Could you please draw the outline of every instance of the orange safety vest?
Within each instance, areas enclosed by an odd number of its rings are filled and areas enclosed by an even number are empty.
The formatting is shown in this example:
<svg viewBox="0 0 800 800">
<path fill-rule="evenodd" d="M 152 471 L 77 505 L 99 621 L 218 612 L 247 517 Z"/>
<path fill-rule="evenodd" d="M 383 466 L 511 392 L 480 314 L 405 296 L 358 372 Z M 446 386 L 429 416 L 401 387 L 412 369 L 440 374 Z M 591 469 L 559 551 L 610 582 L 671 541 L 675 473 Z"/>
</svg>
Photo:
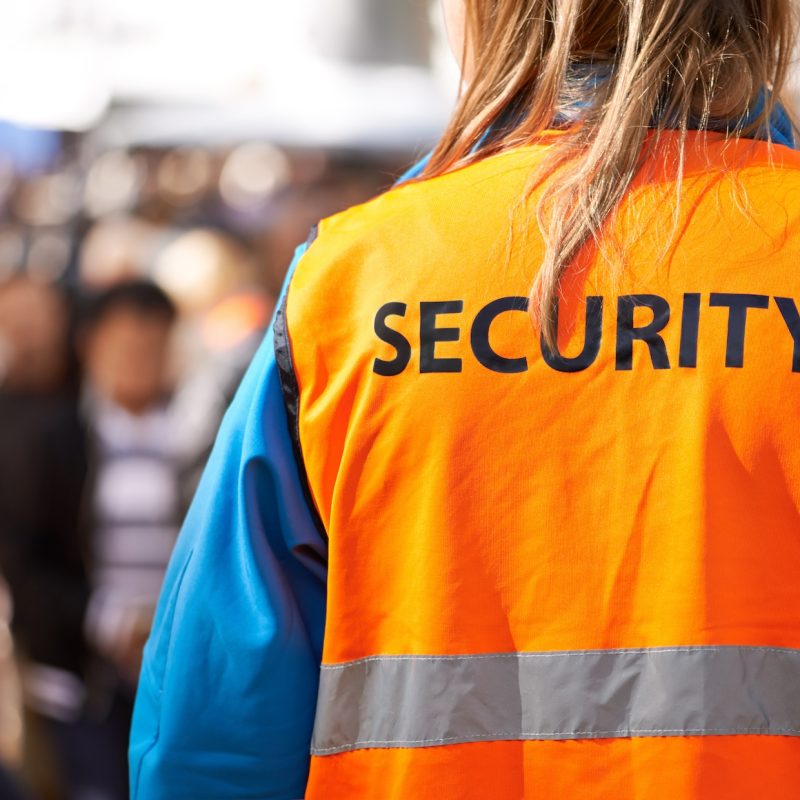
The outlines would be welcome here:
<svg viewBox="0 0 800 800">
<path fill-rule="evenodd" d="M 421 799 L 516 798 L 675 800 L 800 797 L 800 154 L 761 143 L 697 134 L 690 136 L 682 203 L 675 217 L 672 136 L 668 134 L 608 225 L 602 249 L 587 248 L 564 282 L 558 351 L 542 347 L 525 309 L 543 246 L 531 209 L 519 202 L 545 146 L 520 148 L 435 179 L 404 185 L 327 221 L 297 268 L 277 324 L 291 358 L 296 433 L 311 497 L 329 538 L 328 614 L 307 798 Z"/>
</svg>

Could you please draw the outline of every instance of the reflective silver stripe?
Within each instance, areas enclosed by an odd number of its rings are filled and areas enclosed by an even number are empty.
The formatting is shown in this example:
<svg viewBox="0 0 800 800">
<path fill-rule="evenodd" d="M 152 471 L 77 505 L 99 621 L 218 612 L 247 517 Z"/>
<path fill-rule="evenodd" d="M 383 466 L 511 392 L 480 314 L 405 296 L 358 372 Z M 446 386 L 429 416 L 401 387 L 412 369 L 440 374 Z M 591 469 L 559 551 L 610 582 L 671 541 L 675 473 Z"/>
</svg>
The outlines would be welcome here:
<svg viewBox="0 0 800 800">
<path fill-rule="evenodd" d="M 758 734 L 800 737 L 800 649 L 725 646 L 502 654 L 463 656 L 380 656 L 322 668 L 312 754 L 324 755 L 364 748 L 407 748 L 492 740 L 575 739 Z"/>
</svg>

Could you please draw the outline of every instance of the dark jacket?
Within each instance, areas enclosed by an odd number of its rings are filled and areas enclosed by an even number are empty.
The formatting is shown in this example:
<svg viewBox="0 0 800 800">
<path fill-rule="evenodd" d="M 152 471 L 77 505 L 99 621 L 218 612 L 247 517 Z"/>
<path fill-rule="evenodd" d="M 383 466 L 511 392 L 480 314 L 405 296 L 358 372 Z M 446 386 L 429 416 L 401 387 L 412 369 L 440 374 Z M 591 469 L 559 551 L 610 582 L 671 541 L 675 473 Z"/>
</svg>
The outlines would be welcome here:
<svg viewBox="0 0 800 800">
<path fill-rule="evenodd" d="M 14 627 L 19 645 L 29 659 L 81 675 L 85 671 L 87 650 L 83 634 L 83 621 L 90 592 L 86 564 L 86 537 L 81 508 L 87 477 L 87 437 L 78 412 L 77 398 L 71 392 L 52 396 L 0 393 L 0 567 L 10 587 L 14 605 Z"/>
</svg>

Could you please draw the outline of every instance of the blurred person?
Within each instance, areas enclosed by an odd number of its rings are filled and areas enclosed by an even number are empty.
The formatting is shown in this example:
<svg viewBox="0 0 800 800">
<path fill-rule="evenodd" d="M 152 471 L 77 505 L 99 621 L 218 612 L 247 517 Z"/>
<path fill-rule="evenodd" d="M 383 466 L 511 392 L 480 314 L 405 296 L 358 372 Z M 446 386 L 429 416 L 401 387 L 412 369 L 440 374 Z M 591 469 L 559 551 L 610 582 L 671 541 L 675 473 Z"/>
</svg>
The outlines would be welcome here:
<svg viewBox="0 0 800 800">
<path fill-rule="evenodd" d="M 143 642 L 174 538 L 180 507 L 177 476 L 170 434 L 168 356 L 176 309 L 166 294 L 152 283 L 132 280 L 112 287 L 94 299 L 87 314 L 82 345 L 86 382 L 86 416 L 91 438 L 92 470 L 93 592 L 87 624 L 99 648 L 115 663 L 130 685 L 136 681 Z"/>
<path fill-rule="evenodd" d="M 87 493 L 90 561 L 88 573 L 91 592 L 82 626 L 93 648 L 112 668 L 105 677 L 109 684 L 108 715 L 78 749 L 73 731 L 65 728 L 62 745 L 83 772 L 75 778 L 83 784 L 75 793 L 93 791 L 92 797 L 121 798 L 127 796 L 124 751 L 130 719 L 133 690 L 137 681 L 142 648 L 149 629 L 156 600 L 177 531 L 181 508 L 179 482 L 170 422 L 168 370 L 170 342 L 176 317 L 175 305 L 161 289 L 148 281 L 126 281 L 111 287 L 91 301 L 85 318 L 81 347 L 86 379 L 85 415 L 90 447 L 90 480 Z M 109 762 L 93 775 L 88 770 L 101 745 L 109 749 Z"/>
<path fill-rule="evenodd" d="M 108 288 L 88 302 L 80 329 L 79 346 L 85 377 L 80 416 L 70 425 L 58 425 L 43 441 L 37 496 L 40 511 L 31 524 L 16 601 L 27 656 L 24 683 L 27 700 L 44 719 L 63 769 L 70 800 L 121 800 L 127 797 L 126 745 L 141 654 L 181 512 L 178 472 L 173 451 L 169 407 L 168 355 L 176 311 L 170 299 L 153 283 L 131 280 Z"/>
<path fill-rule="evenodd" d="M 444 4 L 466 83 L 451 123 L 433 153 L 397 189 L 326 221 L 296 259 L 273 326 L 229 411 L 171 562 L 142 670 L 131 743 L 132 793 L 137 800 L 224 798 L 547 798 L 613 800 L 796 800 L 800 781 L 800 469 L 798 386 L 800 367 L 800 157 L 779 99 L 793 47 L 794 21 L 789 0 L 449 0 Z"/>
</svg>

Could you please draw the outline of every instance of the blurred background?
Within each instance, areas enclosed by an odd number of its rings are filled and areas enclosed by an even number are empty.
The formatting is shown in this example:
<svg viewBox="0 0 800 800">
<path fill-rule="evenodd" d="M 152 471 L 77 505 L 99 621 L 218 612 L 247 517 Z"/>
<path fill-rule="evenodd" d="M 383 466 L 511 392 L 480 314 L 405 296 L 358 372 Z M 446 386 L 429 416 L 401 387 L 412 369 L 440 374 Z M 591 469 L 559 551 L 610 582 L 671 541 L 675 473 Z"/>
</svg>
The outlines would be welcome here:
<svg viewBox="0 0 800 800">
<path fill-rule="evenodd" d="M 223 413 L 266 328 L 293 251 L 319 219 L 379 194 L 431 146 L 446 121 L 458 87 L 455 66 L 446 47 L 438 5 L 428 0 L 299 0 L 284 4 L 260 0 L 0 0 L 0 597 L 0 800 L 115 800 L 126 797 L 125 746 L 140 658 L 169 553 Z"/>
</svg>

